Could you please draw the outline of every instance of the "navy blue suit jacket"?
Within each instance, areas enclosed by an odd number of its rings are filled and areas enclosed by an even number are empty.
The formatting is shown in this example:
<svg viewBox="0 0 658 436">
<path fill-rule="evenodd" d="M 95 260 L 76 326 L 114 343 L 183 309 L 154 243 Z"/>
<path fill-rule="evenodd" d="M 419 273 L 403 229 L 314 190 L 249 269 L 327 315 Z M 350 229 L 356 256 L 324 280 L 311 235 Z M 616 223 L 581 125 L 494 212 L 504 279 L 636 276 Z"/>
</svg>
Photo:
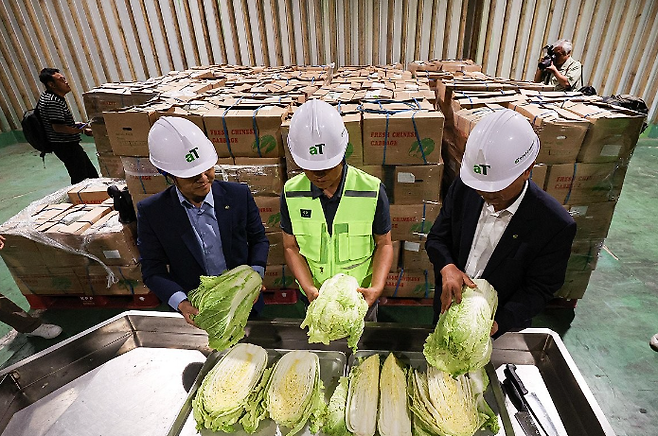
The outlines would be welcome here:
<svg viewBox="0 0 658 436">
<path fill-rule="evenodd" d="M 174 186 L 142 201 L 138 204 L 138 246 L 140 252 L 142 275 L 145 283 L 165 304 L 173 294 L 181 290 L 186 293 L 199 286 L 201 275 L 207 275 L 202 255 L 202 251 L 184 208 L 180 203 Z M 232 182 L 214 181 L 212 186 L 215 208 L 226 263 L 228 270 L 243 264 L 251 266 L 266 266 L 269 244 L 259 212 L 248 186 Z"/>
<path fill-rule="evenodd" d="M 577 227 L 574 220 L 559 202 L 542 190 L 530 180 L 525 196 L 501 238 L 484 270 L 481 278 L 488 280 L 498 293 L 499 303 L 495 318 L 500 329 L 496 336 L 513 329 L 520 329 L 530 326 L 532 317 L 541 312 L 564 282 L 566 268 Z M 446 265 L 453 263 L 464 272 L 484 200 L 473 189 L 465 185 L 458 176 L 450 187 L 439 215 L 427 238 L 426 249 L 434 268 L 436 279 L 436 290 L 434 300 L 435 319 L 439 316 L 441 305 L 440 298 L 442 286 L 440 270 Z"/>
</svg>

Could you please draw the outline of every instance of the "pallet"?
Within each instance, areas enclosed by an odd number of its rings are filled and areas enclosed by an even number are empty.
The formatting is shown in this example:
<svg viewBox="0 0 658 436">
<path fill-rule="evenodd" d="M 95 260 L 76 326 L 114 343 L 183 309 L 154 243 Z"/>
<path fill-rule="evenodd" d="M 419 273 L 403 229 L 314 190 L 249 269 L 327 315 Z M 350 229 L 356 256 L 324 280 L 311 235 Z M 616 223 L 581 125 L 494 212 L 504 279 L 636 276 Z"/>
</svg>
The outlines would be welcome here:
<svg viewBox="0 0 658 436">
<path fill-rule="evenodd" d="M 407 298 L 387 297 L 383 297 L 380 301 L 380 306 L 417 306 L 432 307 L 433 303 L 433 299 L 429 298 Z"/>
<path fill-rule="evenodd" d="M 264 301 L 266 305 L 271 305 L 296 304 L 298 300 L 297 291 L 296 289 L 283 289 L 279 290 L 267 290 L 263 292 Z"/>
<path fill-rule="evenodd" d="M 137 309 L 154 308 L 160 305 L 160 301 L 155 294 L 151 293 L 146 294 L 128 295 L 95 296 L 67 294 L 69 295 L 24 295 L 32 309 L 72 309 L 92 307 L 105 308 L 114 308 Z"/>
</svg>

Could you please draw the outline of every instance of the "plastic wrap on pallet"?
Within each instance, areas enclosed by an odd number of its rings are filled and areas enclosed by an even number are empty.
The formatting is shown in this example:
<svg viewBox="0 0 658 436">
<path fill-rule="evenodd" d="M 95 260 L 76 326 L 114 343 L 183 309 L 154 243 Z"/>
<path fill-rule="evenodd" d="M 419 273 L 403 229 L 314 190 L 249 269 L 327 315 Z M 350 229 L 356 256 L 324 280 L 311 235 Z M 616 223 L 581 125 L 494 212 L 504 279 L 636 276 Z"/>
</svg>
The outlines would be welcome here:
<svg viewBox="0 0 658 436">
<path fill-rule="evenodd" d="M 254 196 L 278 196 L 281 194 L 286 178 L 285 168 L 282 159 L 274 158 L 235 158 L 236 165 L 229 165 L 221 164 L 215 166 L 216 179 L 247 184 Z"/>
<path fill-rule="evenodd" d="M 0 226 L 0 234 L 7 236 L 12 235 L 21 237 L 49 247 L 53 247 L 69 254 L 85 257 L 99 263 L 107 272 L 107 283 L 108 287 L 117 282 L 117 278 L 111 269 L 99 258 L 86 250 L 83 243 L 83 238 L 68 238 L 56 239 L 49 234 L 38 230 L 39 226 L 43 223 L 39 218 L 49 213 L 49 206 L 53 205 L 64 204 L 69 200 L 69 191 L 101 185 L 108 187 L 112 185 L 123 183 L 123 180 L 102 178 L 100 179 L 88 179 L 72 186 L 68 186 L 31 203 L 17 214 L 12 217 Z M 59 212 L 65 211 L 66 208 L 61 208 Z"/>
</svg>

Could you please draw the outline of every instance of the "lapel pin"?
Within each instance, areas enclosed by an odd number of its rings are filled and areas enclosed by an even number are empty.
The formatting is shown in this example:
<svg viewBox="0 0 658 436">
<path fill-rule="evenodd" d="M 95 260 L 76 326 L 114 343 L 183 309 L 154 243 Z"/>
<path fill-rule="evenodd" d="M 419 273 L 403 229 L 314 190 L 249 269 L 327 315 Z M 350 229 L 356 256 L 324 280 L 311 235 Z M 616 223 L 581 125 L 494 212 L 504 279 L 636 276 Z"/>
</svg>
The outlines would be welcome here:
<svg viewBox="0 0 658 436">
<path fill-rule="evenodd" d="M 518 234 L 514 234 L 512 235 L 513 239 L 517 239 L 518 238 Z"/>
<path fill-rule="evenodd" d="M 225 207 L 223 207 L 227 210 L 231 208 L 230 207 L 229 205 L 225 205 Z"/>
</svg>

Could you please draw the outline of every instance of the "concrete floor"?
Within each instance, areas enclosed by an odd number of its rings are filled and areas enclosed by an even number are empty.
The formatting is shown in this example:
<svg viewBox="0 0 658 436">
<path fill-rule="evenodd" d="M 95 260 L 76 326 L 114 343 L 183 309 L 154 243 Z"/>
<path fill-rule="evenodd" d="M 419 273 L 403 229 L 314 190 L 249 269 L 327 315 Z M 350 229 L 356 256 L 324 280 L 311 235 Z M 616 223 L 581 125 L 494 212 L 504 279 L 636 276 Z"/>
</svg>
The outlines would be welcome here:
<svg viewBox="0 0 658 436">
<path fill-rule="evenodd" d="M 559 333 L 596 399 L 617 435 L 642 436 L 658 434 L 658 354 L 648 346 L 649 337 L 658 332 L 658 247 L 656 243 L 658 208 L 656 189 L 658 178 L 658 140 L 641 139 L 633 157 L 605 246 L 584 298 L 579 300 L 575 309 L 550 309 L 536 318 L 533 326 L 550 328 Z M 31 202 L 67 185 L 69 178 L 62 164 L 52 155 L 47 157 L 45 169 L 38 155 L 27 144 L 0 146 L 0 222 L 4 222 Z M 51 341 L 19 335 L 4 324 L 0 324 L 0 366 L 16 362 L 122 312 L 118 309 L 85 308 L 81 309 L 49 310 L 40 314 L 44 319 L 61 325 L 65 330 L 60 337 Z M 379 320 L 421 325 L 429 324 L 432 318 L 431 309 L 424 307 L 383 307 Z M 0 291 L 25 309 L 30 308 L 10 276 L 4 263 L 0 261 Z M 264 314 L 268 317 L 301 317 L 301 306 L 269 306 Z M 85 144 L 90 157 L 94 155 L 94 144 Z M 168 310 L 165 305 L 154 310 Z"/>
</svg>

